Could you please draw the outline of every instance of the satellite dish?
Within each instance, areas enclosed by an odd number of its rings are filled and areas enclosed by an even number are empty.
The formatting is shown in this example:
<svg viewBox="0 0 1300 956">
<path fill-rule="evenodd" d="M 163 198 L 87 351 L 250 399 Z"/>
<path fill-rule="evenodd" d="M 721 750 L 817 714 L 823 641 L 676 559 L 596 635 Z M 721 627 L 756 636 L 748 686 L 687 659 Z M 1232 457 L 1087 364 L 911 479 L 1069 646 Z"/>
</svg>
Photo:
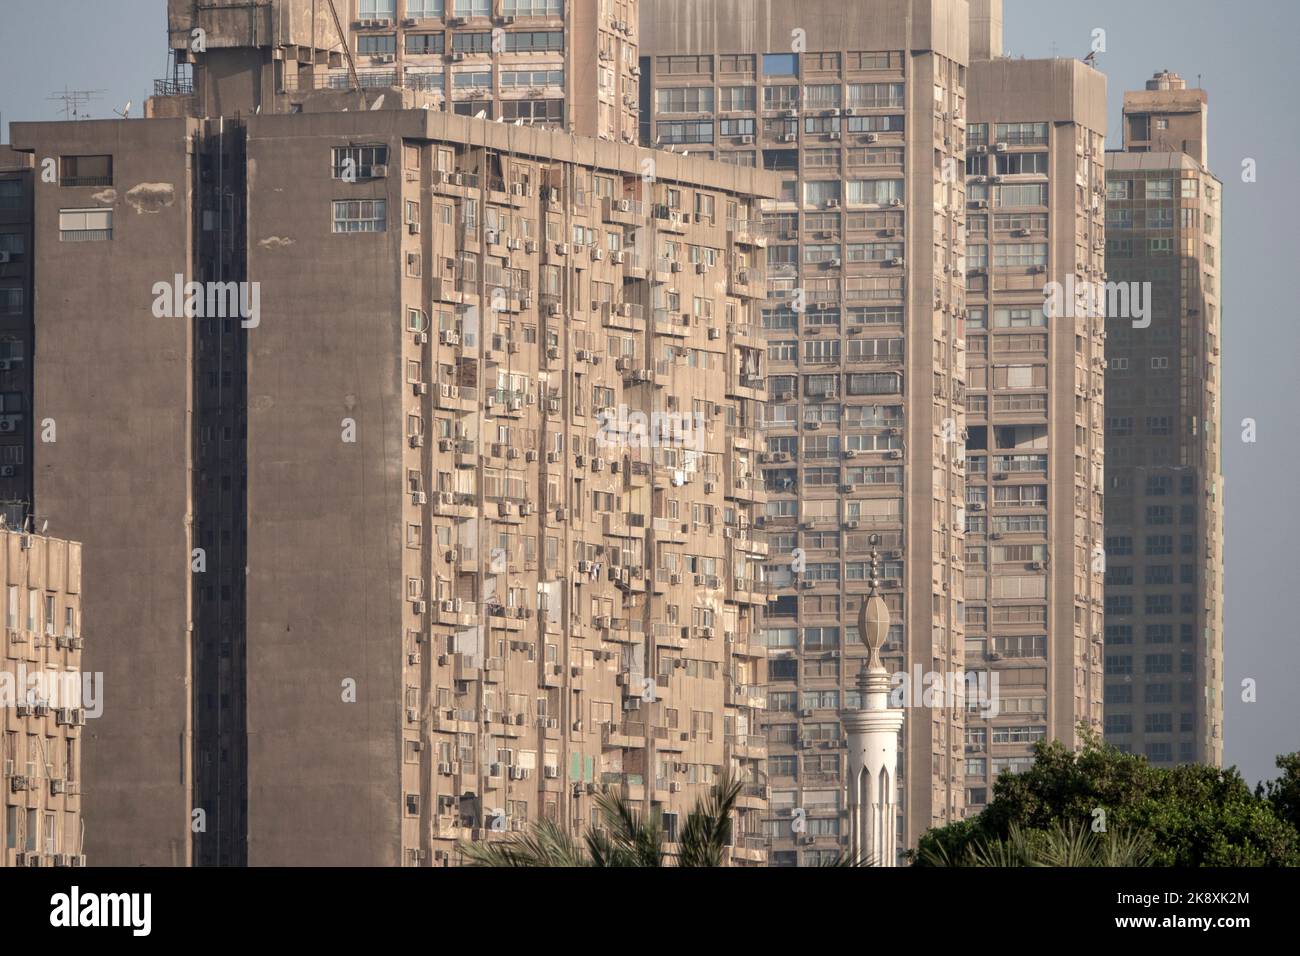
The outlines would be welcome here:
<svg viewBox="0 0 1300 956">
<path fill-rule="evenodd" d="M 128 100 L 121 111 L 114 110 L 115 113 L 124 119 L 128 119 L 134 101 Z"/>
<path fill-rule="evenodd" d="M 44 519 L 42 523 L 40 531 L 41 534 L 45 534 L 48 528 L 49 524 L 48 519 Z"/>
<path fill-rule="evenodd" d="M 514 125 L 518 127 L 522 127 L 524 125 L 522 117 L 516 120 Z"/>
<path fill-rule="evenodd" d="M 376 110 L 381 108 L 385 98 L 385 94 L 380 94 L 374 102 L 369 107 L 370 110 Z"/>
<path fill-rule="evenodd" d="M 476 119 L 486 119 L 486 109 L 479 111 L 475 116 Z"/>
</svg>

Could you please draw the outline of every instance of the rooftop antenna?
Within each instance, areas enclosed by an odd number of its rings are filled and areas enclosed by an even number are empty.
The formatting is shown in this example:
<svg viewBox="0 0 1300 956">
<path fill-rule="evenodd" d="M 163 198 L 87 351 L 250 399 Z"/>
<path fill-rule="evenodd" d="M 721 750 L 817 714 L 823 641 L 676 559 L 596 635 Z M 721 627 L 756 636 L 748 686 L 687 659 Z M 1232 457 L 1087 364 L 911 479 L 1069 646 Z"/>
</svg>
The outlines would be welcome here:
<svg viewBox="0 0 1300 956">
<path fill-rule="evenodd" d="M 97 99 L 105 90 L 70 90 L 65 86 L 64 90 L 55 92 L 45 99 L 52 101 L 62 101 L 64 105 L 61 111 L 65 119 L 73 120 L 88 119 L 90 115 L 83 115 L 84 108 L 93 100 Z"/>
<path fill-rule="evenodd" d="M 348 43 L 348 35 L 343 29 L 334 0 L 326 0 L 343 50 L 343 54 L 348 68 L 349 74 L 360 100 L 363 109 L 367 107 L 366 95 L 356 70 L 354 59 Z"/>
</svg>

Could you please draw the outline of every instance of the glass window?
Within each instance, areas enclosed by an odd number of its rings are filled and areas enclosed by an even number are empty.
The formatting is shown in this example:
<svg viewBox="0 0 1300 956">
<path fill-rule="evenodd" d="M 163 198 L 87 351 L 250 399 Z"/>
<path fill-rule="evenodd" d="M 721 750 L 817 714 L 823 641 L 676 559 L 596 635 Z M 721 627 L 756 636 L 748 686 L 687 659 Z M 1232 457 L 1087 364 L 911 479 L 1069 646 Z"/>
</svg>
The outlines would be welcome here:
<svg viewBox="0 0 1300 956">
<path fill-rule="evenodd" d="M 798 69 L 798 55 L 793 53 L 763 54 L 763 75 L 768 76 L 796 76 Z"/>
</svg>

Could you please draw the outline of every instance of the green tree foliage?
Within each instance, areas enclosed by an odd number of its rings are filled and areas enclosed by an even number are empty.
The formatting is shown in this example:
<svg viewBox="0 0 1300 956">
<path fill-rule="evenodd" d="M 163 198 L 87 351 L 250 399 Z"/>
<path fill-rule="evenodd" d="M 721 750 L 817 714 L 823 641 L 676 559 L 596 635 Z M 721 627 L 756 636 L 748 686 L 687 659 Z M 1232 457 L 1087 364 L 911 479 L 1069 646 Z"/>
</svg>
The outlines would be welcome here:
<svg viewBox="0 0 1300 956">
<path fill-rule="evenodd" d="M 1058 742 L 1036 744 L 1034 767 L 1019 775 L 1004 772 L 995 784 L 993 801 L 979 816 L 927 832 L 912 855 L 914 865 L 996 865 L 1300 866 L 1300 837 L 1293 816 L 1300 793 L 1300 757 L 1278 759 L 1286 774 L 1265 792 L 1253 793 L 1237 771 L 1193 764 L 1163 769 L 1104 744 L 1094 733 L 1084 731 L 1085 744 L 1078 753 Z M 1053 860 L 1110 858 L 1111 863 L 1047 862 Z M 1009 863 L 1017 859 L 1037 862 Z"/>
<path fill-rule="evenodd" d="M 1300 751 L 1276 757 L 1276 766 L 1283 772 L 1280 778 L 1257 787 L 1256 795 L 1267 798 L 1278 816 L 1290 822 L 1300 832 Z"/>
</svg>

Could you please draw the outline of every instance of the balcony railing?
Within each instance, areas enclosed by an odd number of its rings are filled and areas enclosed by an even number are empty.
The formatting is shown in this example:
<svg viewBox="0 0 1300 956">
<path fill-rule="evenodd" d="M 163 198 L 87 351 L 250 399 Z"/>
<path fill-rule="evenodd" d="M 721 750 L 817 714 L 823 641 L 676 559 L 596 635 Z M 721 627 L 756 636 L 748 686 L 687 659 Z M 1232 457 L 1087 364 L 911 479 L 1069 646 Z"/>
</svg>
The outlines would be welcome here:
<svg viewBox="0 0 1300 956">
<path fill-rule="evenodd" d="M 155 79 L 154 84 L 154 95 L 162 97 L 189 96 L 194 94 L 193 79 Z"/>
<path fill-rule="evenodd" d="M 93 230 L 65 230 L 60 232 L 60 242 L 82 242 L 111 240 L 113 236 L 113 229 L 95 229 Z"/>
</svg>

